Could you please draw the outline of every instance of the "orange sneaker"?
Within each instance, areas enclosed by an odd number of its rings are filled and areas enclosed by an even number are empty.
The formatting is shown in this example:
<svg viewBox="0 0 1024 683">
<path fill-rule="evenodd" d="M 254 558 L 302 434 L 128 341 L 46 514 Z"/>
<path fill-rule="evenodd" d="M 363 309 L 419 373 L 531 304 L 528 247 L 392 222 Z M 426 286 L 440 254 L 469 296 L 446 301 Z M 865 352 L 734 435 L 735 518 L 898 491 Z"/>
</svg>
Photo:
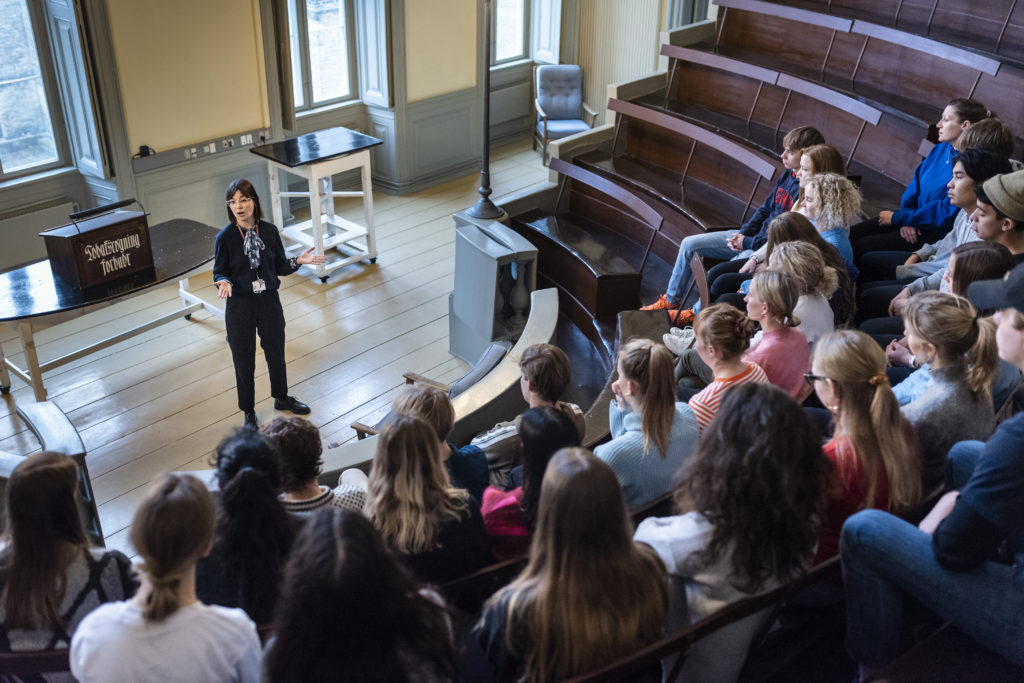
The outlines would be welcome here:
<svg viewBox="0 0 1024 683">
<path fill-rule="evenodd" d="M 694 322 L 695 316 L 693 309 L 683 309 L 679 310 L 671 309 L 668 312 L 670 321 L 673 326 L 690 325 Z"/>
<path fill-rule="evenodd" d="M 671 309 L 676 305 L 668 302 L 666 295 L 662 294 L 657 301 L 649 305 L 641 307 L 640 310 L 644 311 L 659 310 L 666 310 Z"/>
</svg>

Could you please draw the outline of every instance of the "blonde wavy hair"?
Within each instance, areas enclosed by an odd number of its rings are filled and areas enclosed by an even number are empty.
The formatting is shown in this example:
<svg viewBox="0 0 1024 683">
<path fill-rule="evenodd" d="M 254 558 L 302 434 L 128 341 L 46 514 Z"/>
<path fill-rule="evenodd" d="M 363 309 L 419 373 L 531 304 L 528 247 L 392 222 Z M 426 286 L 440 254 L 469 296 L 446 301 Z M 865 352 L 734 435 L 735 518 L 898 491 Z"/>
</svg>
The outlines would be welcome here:
<svg viewBox="0 0 1024 683">
<path fill-rule="evenodd" d="M 770 268 L 779 270 L 788 274 L 796 280 L 799 286 L 801 295 L 812 294 L 819 294 L 828 299 L 832 297 L 839 285 L 838 273 L 834 267 L 826 265 L 820 249 L 815 245 L 808 242 L 791 241 L 780 244 L 774 248 L 768 260 Z"/>
<path fill-rule="evenodd" d="M 458 520 L 467 508 L 470 497 L 466 491 L 452 487 L 442 460 L 437 434 L 425 420 L 411 415 L 397 415 L 380 433 L 369 477 L 369 485 L 365 512 L 386 541 L 398 552 L 408 554 L 423 552 L 434 547 L 441 529 L 450 521 Z"/>
<path fill-rule="evenodd" d="M 666 569 L 655 551 L 646 544 L 632 541 L 633 530 L 617 478 L 612 468 L 585 449 L 576 447 L 557 450 L 546 469 L 541 488 L 537 525 L 530 548 L 529 562 L 517 579 L 490 599 L 484 612 L 501 603 L 507 605 L 506 639 L 525 628 L 528 636 L 522 644 L 525 681 L 545 683 L 562 680 L 592 671 L 659 639 L 668 604 Z"/>
<path fill-rule="evenodd" d="M 911 297 L 903 313 L 903 318 L 907 331 L 922 340 L 935 346 L 937 351 L 947 362 L 967 365 L 966 381 L 974 399 L 979 402 L 991 401 L 991 386 L 998 372 L 998 352 L 995 336 L 995 326 L 992 320 L 980 317 L 970 302 L 962 296 L 934 291 L 925 291 Z"/>
<path fill-rule="evenodd" d="M 835 435 L 847 437 L 862 466 L 867 483 L 863 506 L 872 507 L 880 475 L 884 470 L 889 484 L 889 504 L 895 510 L 906 510 L 918 502 L 921 496 L 921 457 L 913 428 L 901 412 L 886 375 L 886 359 L 884 351 L 870 336 L 858 330 L 839 330 L 818 339 L 813 350 L 812 365 L 818 373 L 834 383 L 837 396 Z M 840 459 L 839 468 L 850 466 L 852 459 Z"/>
<path fill-rule="evenodd" d="M 822 232 L 839 227 L 847 229 L 861 217 L 862 194 L 852 181 L 837 173 L 816 174 L 809 179 L 805 191 L 809 192 L 813 191 L 817 199 L 818 207 L 815 223 L 818 230 Z"/>
</svg>

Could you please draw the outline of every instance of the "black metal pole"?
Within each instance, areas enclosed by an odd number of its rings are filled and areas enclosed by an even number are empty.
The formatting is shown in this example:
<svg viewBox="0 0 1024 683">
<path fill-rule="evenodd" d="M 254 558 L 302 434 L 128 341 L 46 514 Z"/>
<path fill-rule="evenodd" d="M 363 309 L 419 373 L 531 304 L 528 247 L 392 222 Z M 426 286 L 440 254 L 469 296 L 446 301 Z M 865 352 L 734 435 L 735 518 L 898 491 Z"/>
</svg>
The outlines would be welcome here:
<svg viewBox="0 0 1024 683">
<path fill-rule="evenodd" d="M 491 0 L 484 0 L 484 23 L 485 27 L 484 36 L 483 62 L 482 143 L 482 163 L 480 184 L 478 191 L 481 197 L 479 201 L 465 213 L 475 218 L 497 218 L 503 215 L 504 211 L 493 204 L 489 198 L 492 191 L 490 187 L 489 160 L 490 80 L 491 26 Z"/>
</svg>

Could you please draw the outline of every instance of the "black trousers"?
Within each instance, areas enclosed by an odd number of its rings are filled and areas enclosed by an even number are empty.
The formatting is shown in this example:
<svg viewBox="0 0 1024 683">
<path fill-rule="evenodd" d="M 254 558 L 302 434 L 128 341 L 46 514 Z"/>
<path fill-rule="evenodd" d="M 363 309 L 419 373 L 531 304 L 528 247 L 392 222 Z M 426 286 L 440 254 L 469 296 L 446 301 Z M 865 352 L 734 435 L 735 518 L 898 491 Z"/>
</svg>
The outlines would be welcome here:
<svg viewBox="0 0 1024 683">
<path fill-rule="evenodd" d="M 226 300 L 225 319 L 228 339 L 234 366 L 239 410 L 251 413 L 254 409 L 254 385 L 256 336 L 258 332 L 268 368 L 272 396 L 280 400 L 288 396 L 288 388 L 284 355 L 285 323 L 283 311 L 277 291 L 248 295 L 233 295 Z"/>
</svg>

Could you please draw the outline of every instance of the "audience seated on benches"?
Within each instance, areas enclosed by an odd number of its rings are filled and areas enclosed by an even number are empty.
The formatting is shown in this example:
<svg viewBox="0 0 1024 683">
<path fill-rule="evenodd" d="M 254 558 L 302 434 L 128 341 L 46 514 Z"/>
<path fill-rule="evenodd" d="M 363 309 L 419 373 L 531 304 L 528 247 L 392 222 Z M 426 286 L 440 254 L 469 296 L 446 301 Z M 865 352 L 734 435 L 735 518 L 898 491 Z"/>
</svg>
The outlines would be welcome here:
<svg viewBox="0 0 1024 683">
<path fill-rule="evenodd" d="M 477 638 L 493 668 L 496 681 L 558 681 L 578 675 L 615 660 L 654 641 L 660 636 L 667 609 L 667 582 L 664 566 L 649 546 L 631 541 L 632 529 L 614 471 L 588 451 L 577 447 L 559 450 L 548 464 L 541 489 L 536 532 L 532 541 L 530 561 L 518 578 L 491 598 L 476 629 Z"/>
<path fill-rule="evenodd" d="M 773 190 L 753 215 L 737 230 L 725 230 L 701 233 L 687 237 L 682 241 L 666 291 L 655 303 L 645 306 L 640 310 L 676 309 L 680 307 L 685 287 L 690 277 L 689 266 L 694 254 L 712 258 L 738 260 L 749 256 L 765 242 L 768 225 L 779 214 L 792 209 L 799 193 L 799 184 L 796 173 L 800 166 L 802 150 L 811 146 L 824 143 L 824 139 L 817 130 L 809 126 L 800 126 L 790 131 L 784 138 L 781 158 L 784 168 Z"/>
<path fill-rule="evenodd" d="M 319 509 L 296 539 L 284 576 L 281 594 L 263 664 L 263 681 L 310 681 L 330 679 L 358 681 L 454 681 L 456 677 L 451 627 L 440 595 L 420 585 L 388 549 L 371 523 L 360 513 L 327 507 Z"/>
<path fill-rule="evenodd" d="M 542 480 L 548 463 L 555 452 L 564 447 L 580 446 L 580 434 L 572 419 L 564 411 L 548 406 L 540 406 L 526 411 L 518 417 L 518 433 L 522 443 L 522 465 L 513 469 L 510 478 L 510 489 L 506 491 L 495 487 L 488 487 L 484 493 L 481 511 L 487 531 L 491 538 L 495 557 L 500 561 L 525 555 L 529 545 L 530 538 L 536 527 L 536 520 Z"/>
<path fill-rule="evenodd" d="M 826 264 L 818 247 L 809 242 L 790 241 L 779 244 L 770 254 L 768 261 L 770 268 L 786 274 L 796 282 L 799 294 L 797 303 L 793 310 L 794 317 L 800 321 L 797 327 L 803 334 L 810 347 L 820 338 L 833 331 L 836 326 L 834 313 L 828 301 L 837 292 L 839 277 L 835 268 Z"/>
<path fill-rule="evenodd" d="M 823 450 L 834 466 L 826 510 L 815 563 L 833 557 L 839 551 L 839 533 L 844 521 L 857 510 L 868 508 L 903 511 L 918 503 L 921 496 L 921 458 L 917 438 L 912 426 L 901 414 L 885 373 L 885 356 L 880 347 L 867 335 L 855 330 L 839 330 L 819 340 L 814 347 L 811 372 L 808 376 L 822 405 L 832 412 L 835 422 L 835 433 Z"/>
<path fill-rule="evenodd" d="M 909 251 L 940 239 L 951 229 L 956 211 L 947 194 L 947 186 L 952 176 L 953 143 L 972 123 L 994 116 L 983 104 L 973 99 L 957 98 L 948 103 L 936 127 L 938 131 L 938 142 L 927 157 L 915 170 L 914 178 L 905 191 L 898 210 L 883 210 L 875 217 L 853 227 L 850 233 L 857 259 L 863 254 L 871 251 L 888 250 Z"/>
<path fill-rule="evenodd" d="M 131 540 L 142 560 L 142 586 L 132 600 L 103 604 L 85 617 L 71 640 L 71 670 L 76 679 L 84 683 L 122 681 L 162 683 L 166 681 L 234 681 L 254 683 L 260 680 L 260 644 L 254 623 L 243 610 L 203 604 L 196 596 L 196 561 L 212 547 L 215 523 L 213 499 L 203 483 L 191 475 L 169 474 L 151 490 L 137 510 L 131 528 Z"/>
<path fill-rule="evenodd" d="M 420 417 L 432 427 L 437 437 L 439 451 L 450 481 L 453 487 L 466 490 L 478 506 L 482 500 L 484 491 L 488 484 L 489 476 L 488 461 L 483 451 L 475 445 L 466 445 L 458 449 L 447 441 L 455 419 L 455 412 L 450 399 L 446 393 L 434 387 L 423 385 L 415 385 L 405 388 L 393 402 L 393 414 Z"/>
<path fill-rule="evenodd" d="M 204 603 L 243 608 L 252 620 L 261 625 L 269 622 L 276 601 L 281 572 L 293 538 L 296 521 L 287 515 L 278 498 L 281 478 L 277 454 L 271 441 L 258 432 L 246 427 L 227 437 L 216 448 L 216 465 L 218 486 L 216 530 L 212 550 L 198 561 L 196 573 L 196 592 Z"/>
<path fill-rule="evenodd" d="M 912 298 L 903 313 L 908 344 L 912 353 L 929 365 L 931 380 L 923 393 L 913 401 L 902 406 L 901 410 L 917 432 L 922 454 L 922 499 L 929 500 L 941 491 L 945 474 L 947 453 L 956 442 L 967 439 L 985 440 L 995 427 L 991 388 L 998 372 L 998 355 L 995 337 L 995 325 L 990 319 L 980 318 L 972 305 L 961 297 L 949 293 L 925 292 Z"/>
<path fill-rule="evenodd" d="M 1016 264 L 1008 250 L 1000 244 L 981 241 L 958 246 L 952 253 L 946 270 L 949 294 L 964 296 L 971 282 L 1001 277 L 1008 273 Z M 916 357 L 910 350 L 907 338 L 903 336 L 887 342 L 886 357 L 890 366 L 887 371 L 894 385 L 894 394 L 901 406 L 919 398 L 928 387 L 931 375 L 929 365 Z M 1021 375 L 1012 365 L 1000 360 L 998 374 L 992 386 L 993 405 L 1001 405 L 1011 386 Z M 990 315 L 993 311 L 981 311 L 978 315 Z M 876 341 L 882 341 L 879 336 L 875 335 Z"/>
<path fill-rule="evenodd" d="M 491 552 L 478 505 L 465 490 L 452 487 L 442 461 L 437 435 L 433 428 L 419 417 L 399 414 L 380 432 L 370 474 L 366 513 L 385 541 L 420 580 L 441 583 L 475 571 L 491 562 Z"/>
<path fill-rule="evenodd" d="M 614 398 L 610 403 L 609 420 L 612 440 L 593 449 L 595 455 L 611 466 L 621 485 L 627 506 L 638 507 L 666 493 L 670 489 L 672 476 L 695 449 L 699 429 L 698 420 L 690 406 L 676 401 L 676 392 L 672 380 L 672 354 L 664 345 L 645 339 L 635 339 L 626 343 L 619 352 L 617 362 L 618 378 L 613 386 Z"/>
<path fill-rule="evenodd" d="M 0 550 L 0 652 L 66 649 L 82 619 L 102 602 L 131 598 L 137 585 L 129 560 L 120 551 L 89 547 L 76 502 L 79 469 L 73 459 L 61 453 L 41 452 L 26 458 L 14 468 L 6 488 L 6 543 Z"/>
<path fill-rule="evenodd" d="M 554 407 L 566 413 L 576 426 L 581 439 L 586 431 L 583 412 L 577 405 L 559 400 L 571 382 L 571 369 L 568 358 L 562 350 L 553 344 L 535 344 L 524 350 L 518 362 L 522 375 L 520 383 L 523 397 L 530 408 L 545 406 Z M 474 438 L 470 444 L 484 451 L 491 471 L 490 478 L 491 485 L 501 489 L 509 489 L 509 472 L 522 463 L 522 444 L 518 431 L 518 418 L 510 421 L 499 423 L 489 431 Z"/>
<path fill-rule="evenodd" d="M 727 389 L 718 414 L 703 435 L 696 455 L 683 466 L 674 494 L 678 516 L 644 519 L 633 538 L 654 548 L 668 569 L 670 608 L 665 630 L 671 634 L 747 596 L 773 589 L 797 577 L 809 567 L 817 541 L 830 467 L 823 457 L 819 438 L 801 408 L 777 387 L 750 382 Z M 683 666 L 682 681 L 736 681 L 754 636 L 767 625 L 769 609 L 732 624 L 693 645 Z"/>
<path fill-rule="evenodd" d="M 281 492 L 278 497 L 285 511 L 300 518 L 306 518 L 322 507 L 329 506 L 361 512 L 365 504 L 365 489 L 349 484 L 340 484 L 333 489 L 318 484 L 322 463 L 321 457 L 323 447 L 318 428 L 307 420 L 299 417 L 278 417 L 261 430 L 272 443 L 277 455 L 281 474 Z"/>
<path fill-rule="evenodd" d="M 1018 415 L 1004 422 L 981 449 L 967 449 L 972 459 L 950 469 L 961 476 L 947 482 L 951 491 L 942 497 L 918 528 L 880 511 L 864 511 L 850 518 L 843 529 L 842 551 L 847 599 L 847 649 L 861 665 L 865 677 L 900 654 L 904 618 L 903 595 L 909 595 L 960 630 L 1024 668 L 1024 650 L 1020 647 L 1024 634 L 1019 616 L 1024 595 L 1024 578 L 1019 571 L 1024 545 L 1024 416 Z M 1024 370 L 1024 266 L 1017 266 L 1007 279 L 976 282 L 968 290 L 969 299 L 980 309 L 995 309 L 1000 357 Z"/>
</svg>

